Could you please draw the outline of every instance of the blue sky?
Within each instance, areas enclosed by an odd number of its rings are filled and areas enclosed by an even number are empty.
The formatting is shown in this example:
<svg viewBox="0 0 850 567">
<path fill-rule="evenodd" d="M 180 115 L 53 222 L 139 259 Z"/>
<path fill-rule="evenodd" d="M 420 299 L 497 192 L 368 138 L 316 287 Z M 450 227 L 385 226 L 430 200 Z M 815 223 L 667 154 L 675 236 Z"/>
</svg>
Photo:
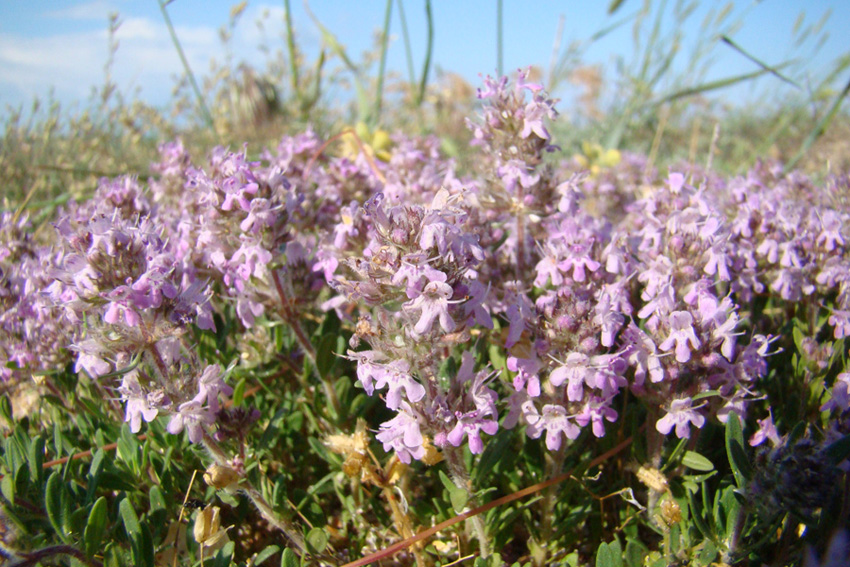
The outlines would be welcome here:
<svg viewBox="0 0 850 567">
<path fill-rule="evenodd" d="M 64 106 L 85 105 L 94 88 L 103 84 L 108 42 L 108 13 L 117 12 L 122 23 L 116 35 L 120 43 L 112 71 L 119 88 L 157 106 L 167 106 L 175 79 L 183 70 L 172 45 L 156 0 L 1 0 L 0 5 L 0 108 L 28 106 L 36 96 L 44 99 L 49 93 Z M 504 71 L 533 64 L 548 69 L 562 16 L 561 52 L 573 41 L 584 46 L 582 61 L 601 66 L 611 78 L 618 63 L 635 66 L 632 19 L 600 41 L 588 42 L 593 34 L 619 20 L 633 16 L 643 5 L 643 0 L 627 0 L 613 17 L 605 13 L 610 0 L 504 0 Z M 741 20 L 731 38 L 767 63 L 776 64 L 795 54 L 805 62 L 796 68 L 797 77 L 822 75 L 837 57 L 850 52 L 850 43 L 842 39 L 842 23 L 850 22 L 850 3 L 846 0 L 751 0 L 735 2 L 729 21 Z M 457 73 L 478 87 L 480 74 L 496 74 L 496 0 L 432 0 L 435 27 L 433 67 Z M 210 68 L 210 58 L 223 62 L 226 55 L 217 31 L 227 23 L 233 1 L 205 0 L 175 0 L 167 8 L 195 73 L 203 76 Z M 309 6 L 318 19 L 335 34 L 356 62 L 371 45 L 383 21 L 386 2 L 374 0 L 313 0 Z M 234 63 L 246 61 L 262 69 L 268 56 L 258 49 L 265 44 L 272 52 L 283 48 L 283 2 L 249 1 L 236 29 L 232 44 Z M 709 12 L 717 13 L 726 3 L 703 0 L 682 29 L 683 52 L 675 64 L 675 71 L 688 71 L 688 54 L 710 30 L 703 25 Z M 700 44 L 712 45 L 711 58 L 714 63 L 704 78 L 713 79 L 755 70 L 756 66 L 726 46 L 711 40 Z M 417 74 L 425 54 L 424 0 L 403 1 Z M 299 43 L 311 63 L 322 43 L 320 32 L 306 14 L 302 0 L 290 0 Z M 828 10 L 832 13 L 824 28 L 829 38 L 815 55 L 811 38 L 794 51 L 793 25 L 805 7 L 804 25 L 816 23 Z M 408 75 L 397 0 L 393 4 L 388 68 L 403 77 Z M 746 100 L 788 88 L 772 78 L 761 81 L 757 87 L 726 92 L 727 101 Z M 675 32 L 672 13 L 677 0 L 669 0 L 664 34 Z"/>
</svg>

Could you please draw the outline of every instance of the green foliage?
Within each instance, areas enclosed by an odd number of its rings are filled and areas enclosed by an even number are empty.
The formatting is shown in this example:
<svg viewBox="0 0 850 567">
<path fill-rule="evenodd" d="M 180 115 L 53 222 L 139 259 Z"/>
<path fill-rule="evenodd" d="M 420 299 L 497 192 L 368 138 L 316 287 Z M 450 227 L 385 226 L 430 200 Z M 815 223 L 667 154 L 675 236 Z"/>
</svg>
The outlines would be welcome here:
<svg viewBox="0 0 850 567">
<path fill-rule="evenodd" d="M 216 315 L 216 331 L 196 331 L 197 356 L 227 368 L 234 408 L 257 408 L 260 421 L 237 432 L 244 452 L 245 476 L 282 522 L 303 522 L 305 554 L 289 544 L 242 492 L 214 489 L 201 481 L 210 455 L 166 431 L 164 418 L 149 423 L 141 436 L 131 432 L 114 400 L 113 381 L 140 361 L 95 384 L 62 367 L 38 379 L 47 381 L 34 412 L 16 416 L 11 395 L 0 396 L 0 420 L 5 432 L 0 459 L 1 520 L 18 537 L 7 547 L 21 555 L 62 545 L 75 551 L 69 564 L 159 566 L 161 554 L 173 552 L 179 565 L 199 565 L 202 550 L 193 538 L 193 520 L 205 505 L 221 506 L 221 526 L 232 540 L 204 558 L 204 565 L 276 564 L 286 567 L 320 564 L 342 550 L 380 549 L 439 522 L 569 471 L 562 482 L 480 514 L 497 554 L 474 558 L 474 566 L 563 564 L 608 567 L 659 565 L 763 564 L 776 559 L 771 550 L 823 546 L 830 522 L 839 523 L 841 511 L 826 507 L 812 517 L 805 537 L 794 536 L 794 517 L 763 505 L 770 498 L 754 492 L 755 482 L 769 480 L 770 449 L 752 450 L 745 440 L 757 424 L 730 413 L 724 426 L 707 425 L 705 443 L 668 442 L 659 468 L 670 488 L 656 492 L 638 482 L 629 467 L 648 460 L 647 411 L 628 411 L 606 439 L 584 437 L 564 451 L 550 455 L 541 445 L 502 427 L 479 455 L 464 454 L 474 492 L 459 485 L 444 464 L 405 466 L 390 459 L 374 439 L 374 428 L 389 417 L 377 398 L 364 395 L 347 354 L 353 326 L 331 310 L 302 322 L 314 355 L 306 353 L 291 325 L 261 321 L 255 337 L 243 332 L 232 309 Z M 323 44 L 317 59 L 307 64 L 299 47 L 286 0 L 286 62 L 274 62 L 264 74 L 217 68 L 214 80 L 198 81 L 184 60 L 193 93 L 180 96 L 173 116 L 122 97 L 108 80 L 91 111 L 73 115 L 51 102 L 33 107 L 34 121 L 15 111 L 7 118 L 0 151 L 5 211 L 30 214 L 36 225 L 45 225 L 68 200 L 89 198 L 100 176 L 146 175 L 159 143 L 181 135 L 193 155 L 202 156 L 214 145 L 251 143 L 251 152 L 311 123 L 323 136 L 361 119 L 368 127 L 435 132 L 463 164 L 470 135 L 461 125 L 473 106 L 472 95 L 438 98 L 451 85 L 430 83 L 434 25 L 430 1 L 423 2 L 428 33 L 420 72 L 416 74 L 404 16 L 402 31 L 408 53 L 409 78 L 396 84 L 383 67 L 389 48 L 391 0 L 375 52 L 356 62 L 331 30 L 316 20 Z M 675 76 L 682 37 L 664 27 L 666 4 L 646 3 L 637 13 L 612 23 L 564 53 L 550 71 L 549 85 L 556 86 L 581 64 L 581 51 L 629 21 L 635 26 L 635 60 L 621 63 L 616 77 L 607 79 L 621 96 L 599 108 L 601 117 L 591 121 L 583 109 L 565 109 L 574 118 L 558 133 L 567 152 L 594 140 L 609 148 L 656 151 L 655 166 L 717 154 L 716 169 L 741 172 L 772 149 L 819 173 L 825 161 L 814 156 L 834 137 L 846 138 L 850 123 L 843 109 L 850 85 L 835 93 L 830 88 L 850 66 L 846 58 L 802 100 L 797 92 L 776 108 L 720 110 L 713 102 L 697 113 L 690 103 L 720 89 L 770 74 L 792 90 L 800 70 L 786 61 L 772 61 L 729 39 L 726 43 L 758 65 L 759 70 L 710 82 L 702 79 L 703 54 L 686 66 L 693 75 Z M 820 438 L 824 419 L 819 410 L 826 393 L 847 365 L 847 344 L 831 338 L 826 305 L 787 306 L 756 296 L 749 307 L 749 326 L 759 332 L 784 316 L 782 353 L 776 355 L 765 387 L 773 415 L 791 443 Z M 437 535 L 402 561 L 450 562 L 469 545 L 467 531 L 454 527 Z M 369 441 L 354 459 L 331 450 L 329 436 L 353 434 L 361 419 Z M 477 358 L 510 379 L 506 349 L 484 340 L 473 347 Z M 325 87 L 353 80 L 357 109 L 348 112 L 325 99 Z M 834 464 L 850 456 L 850 436 L 830 441 L 823 453 Z M 736 24 L 715 11 L 708 27 L 716 35 L 731 34 Z M 633 444 L 590 471 L 587 464 L 626 438 Z M 257 86 L 265 79 L 270 89 L 258 100 L 246 100 L 245 82 Z M 445 357 L 436 380 L 457 374 L 458 359 Z M 679 23 L 693 16 L 691 3 L 676 2 L 672 13 Z M 608 11 L 619 16 L 634 3 L 611 0 Z M 720 123 L 718 140 L 704 134 L 705 125 Z M 167 17 L 166 2 L 159 2 L 179 53 L 181 46 Z M 717 391 L 695 395 L 694 402 L 710 403 Z M 386 95 L 396 89 L 411 95 L 400 101 Z M 850 165 L 846 148 L 833 159 Z M 810 345 L 829 352 L 825 362 Z M 226 98 L 234 104 L 208 104 Z"/>
</svg>

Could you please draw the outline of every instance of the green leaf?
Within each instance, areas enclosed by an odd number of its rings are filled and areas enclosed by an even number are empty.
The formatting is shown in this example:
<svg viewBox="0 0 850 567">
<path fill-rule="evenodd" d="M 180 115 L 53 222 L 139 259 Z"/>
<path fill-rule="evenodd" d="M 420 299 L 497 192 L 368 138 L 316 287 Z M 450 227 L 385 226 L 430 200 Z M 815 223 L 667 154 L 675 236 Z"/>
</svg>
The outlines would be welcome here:
<svg viewBox="0 0 850 567">
<path fill-rule="evenodd" d="M 321 528 L 316 527 L 309 531 L 305 539 L 308 549 L 311 553 L 320 554 L 324 552 L 327 547 L 329 540 L 327 533 Z"/>
<path fill-rule="evenodd" d="M 727 420 L 725 434 L 725 438 L 727 455 L 736 483 L 739 488 L 744 488 L 751 477 L 751 468 L 744 447 L 743 433 L 738 416 L 734 413 L 730 413 Z"/>
<path fill-rule="evenodd" d="M 99 550 L 101 541 L 103 537 L 107 521 L 107 502 L 105 497 L 100 497 L 92 507 L 87 520 L 83 538 L 85 553 L 90 556 L 94 556 Z"/>
<path fill-rule="evenodd" d="M 87 503 L 92 501 L 99 485 L 102 476 L 104 463 L 105 453 L 101 447 L 94 453 L 87 476 L 87 482 L 88 486 L 87 491 Z"/>
<path fill-rule="evenodd" d="M 639 541 L 631 540 L 626 542 L 626 547 L 624 557 L 624 562 L 627 567 L 642 567 L 643 556 L 647 553 L 647 547 Z"/>
<path fill-rule="evenodd" d="M 702 535 L 704 538 L 712 540 L 716 539 L 716 535 L 704 518 L 702 512 L 703 510 L 701 506 L 697 503 L 695 493 L 687 490 L 686 495 L 690 512 L 689 516 L 693 521 L 697 529 Z"/>
<path fill-rule="evenodd" d="M 232 558 L 235 547 L 235 542 L 229 541 L 219 550 L 215 556 L 214 567 L 228 567 L 231 563 Z"/>
<path fill-rule="evenodd" d="M 287 481 L 285 478 L 280 478 L 275 482 L 272 494 L 272 503 L 275 510 L 279 512 L 286 509 L 288 496 Z"/>
<path fill-rule="evenodd" d="M 140 471 L 139 461 L 140 457 L 140 445 L 137 438 L 133 435 L 125 424 L 121 427 L 120 435 L 117 441 L 117 453 L 119 458 L 130 466 L 135 475 L 139 477 Z"/>
<path fill-rule="evenodd" d="M 13 479 L 12 475 L 7 474 L 0 481 L 0 491 L 5 499 L 9 502 L 15 502 L 15 492 L 16 494 L 14 478 Z"/>
<path fill-rule="evenodd" d="M 30 473 L 30 477 L 36 485 L 40 486 L 43 481 L 44 471 L 43 467 L 45 450 L 45 442 L 41 435 L 37 435 L 30 442 L 28 454 L 28 462 Z"/>
<path fill-rule="evenodd" d="M 850 456 L 850 435 L 848 435 L 832 443 L 826 448 L 825 453 L 835 466 L 839 464 Z"/>
<path fill-rule="evenodd" d="M 331 371 L 337 360 L 337 357 L 334 351 L 337 343 L 337 337 L 334 335 L 324 335 L 320 340 L 316 353 L 316 366 L 320 376 L 324 379 L 328 378 Z"/>
<path fill-rule="evenodd" d="M 246 388 L 247 380 L 246 378 L 241 378 L 238 382 L 235 387 L 231 398 L 234 406 L 241 406 L 243 402 L 244 398 L 244 393 Z"/>
<path fill-rule="evenodd" d="M 4 453 L 7 469 L 12 472 L 16 472 L 20 467 L 26 465 L 26 453 L 15 435 L 5 438 L 4 450 L 5 449 Z"/>
<path fill-rule="evenodd" d="M 151 487 L 149 494 L 150 508 L 151 513 L 166 509 L 167 507 L 165 497 L 162 490 L 157 484 Z"/>
<path fill-rule="evenodd" d="M 619 541 L 615 540 L 609 544 L 604 542 L 598 547 L 595 563 L 596 567 L 623 567 L 622 551 L 620 546 Z"/>
<path fill-rule="evenodd" d="M 440 479 L 449 493 L 450 500 L 455 512 L 458 513 L 462 512 L 468 502 L 469 496 L 466 490 L 457 486 L 446 474 L 439 470 Z"/>
<path fill-rule="evenodd" d="M 686 449 L 689 438 L 683 438 L 678 441 L 678 443 L 662 468 L 662 472 L 673 469 L 679 466 L 681 457 Z"/>
<path fill-rule="evenodd" d="M 140 523 L 137 515 L 128 499 L 124 498 L 120 503 L 119 508 L 119 513 L 131 543 L 134 565 L 142 567 L 154 567 L 154 552 L 151 535 L 149 529 Z"/>
<path fill-rule="evenodd" d="M 706 540 L 703 545 L 702 549 L 697 556 L 697 561 L 699 565 L 707 567 L 713 563 L 718 554 L 718 550 L 715 544 L 710 540 Z"/>
<path fill-rule="evenodd" d="M 734 536 L 737 529 L 738 518 L 741 507 L 741 503 L 738 498 L 738 492 L 729 487 L 723 495 L 722 505 L 724 513 L 726 517 L 725 528 L 727 541 L 731 541 Z"/>
<path fill-rule="evenodd" d="M 13 413 L 11 403 L 9 396 L 2 396 L 0 399 L 0 415 L 3 419 L 10 427 L 14 422 Z"/>
<path fill-rule="evenodd" d="M 692 451 L 686 451 L 682 460 L 682 464 L 691 469 L 703 472 L 706 472 L 714 470 L 714 466 L 711 461 L 699 453 Z"/>
<path fill-rule="evenodd" d="M 141 526 L 137 516 L 131 504 L 127 498 L 121 500 L 119 507 L 119 512 L 126 532 L 132 541 L 141 535 Z"/>
<path fill-rule="evenodd" d="M 504 458 L 510 456 L 511 452 L 509 449 L 514 437 L 504 430 L 500 430 L 493 439 L 488 442 L 484 451 L 481 455 L 473 473 L 477 481 L 484 480 L 494 467 Z M 481 482 L 476 482 L 475 486 L 482 486 Z"/>
<path fill-rule="evenodd" d="M 269 545 L 260 552 L 255 556 L 252 562 L 253 565 L 259 565 L 279 552 L 280 548 L 276 545 Z"/>
<path fill-rule="evenodd" d="M 45 507 L 49 521 L 58 536 L 68 544 L 68 535 L 65 528 L 70 512 L 70 503 L 66 493 L 66 489 L 62 478 L 62 474 L 58 471 L 54 471 L 48 479 L 45 491 Z"/>
<path fill-rule="evenodd" d="M 282 552 L 280 567 L 300 567 L 300 563 L 298 557 L 295 552 L 288 548 L 287 548 Z"/>
<path fill-rule="evenodd" d="M 716 397 L 720 395 L 719 390 L 707 390 L 694 395 L 691 399 L 692 402 L 695 402 L 704 399 L 712 397 Z"/>
</svg>

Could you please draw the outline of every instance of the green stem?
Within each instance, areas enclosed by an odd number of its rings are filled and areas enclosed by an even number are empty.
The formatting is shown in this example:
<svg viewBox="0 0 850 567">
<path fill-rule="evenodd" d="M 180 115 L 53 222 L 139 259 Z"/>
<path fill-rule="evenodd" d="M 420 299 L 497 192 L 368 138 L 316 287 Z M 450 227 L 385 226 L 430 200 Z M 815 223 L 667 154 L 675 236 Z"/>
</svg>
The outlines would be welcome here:
<svg viewBox="0 0 850 567">
<path fill-rule="evenodd" d="M 246 494 L 266 521 L 272 526 L 284 533 L 301 555 L 308 553 L 300 530 L 289 521 L 278 516 L 259 491 L 245 478 L 241 478 L 239 484 L 240 490 Z M 223 466 L 229 466 L 227 456 L 220 446 L 208 434 L 204 433 L 203 442 L 208 451 L 216 463 Z"/>
<path fill-rule="evenodd" d="M 287 46 L 289 53 L 290 79 L 291 87 L 300 103 L 301 97 L 298 63 L 298 55 L 294 37 L 290 5 L 290 0 L 284 0 L 286 37 Z"/>
<path fill-rule="evenodd" d="M 407 26 L 406 18 L 403 6 L 403 0 L 398 0 L 398 6 L 401 23 L 402 35 L 405 48 L 409 78 L 409 81 L 412 89 L 416 81 L 415 76 L 415 72 L 409 34 Z"/>
<path fill-rule="evenodd" d="M 451 446 L 447 446 L 443 451 L 449 471 L 449 475 L 455 485 L 467 492 L 469 504 L 473 507 L 478 506 L 471 489 L 469 475 L 463 459 L 462 449 Z M 479 549 L 481 557 L 486 558 L 490 556 L 490 547 L 483 519 L 477 515 L 470 519 L 475 536 L 479 543 Z"/>
<path fill-rule="evenodd" d="M 177 51 L 194 92 L 200 109 L 208 126 L 215 135 L 216 133 L 213 118 L 204 100 L 203 96 L 183 50 L 177 36 L 172 23 L 168 14 L 164 0 L 158 0 L 161 11 L 173 43 Z"/>
<path fill-rule="evenodd" d="M 433 19 L 430 0 L 426 0 L 425 5 L 426 17 L 428 32 L 427 36 L 426 53 L 422 74 L 420 81 L 419 90 L 416 101 L 416 105 L 420 106 L 424 98 L 430 67 L 433 48 L 433 40 L 434 32 Z"/>
<path fill-rule="evenodd" d="M 297 341 L 309 360 L 315 373 L 323 387 L 326 396 L 330 402 L 334 410 L 336 416 L 342 416 L 342 411 L 341 404 L 335 390 L 331 384 L 320 375 L 317 364 L 317 355 L 315 349 L 306 333 L 301 326 L 298 315 L 290 307 L 289 297 L 280 278 L 280 276 L 277 270 L 272 270 L 272 275 L 276 289 L 281 301 L 281 312 L 285 321 L 290 327 Z"/>
<path fill-rule="evenodd" d="M 376 122 L 380 119 L 382 103 L 382 97 L 385 74 L 386 62 L 386 57 L 388 49 L 388 42 L 392 8 L 392 0 L 387 0 L 381 40 L 381 46 L 379 67 L 376 86 L 375 105 L 374 118 Z"/>
<path fill-rule="evenodd" d="M 541 517 L 542 521 L 541 532 L 541 544 L 548 549 L 547 544 L 552 539 L 553 529 L 554 510 L 556 502 L 556 497 L 559 491 L 559 485 L 552 485 L 546 489 L 541 502 Z M 563 446 L 553 454 L 549 453 L 546 454 L 546 478 L 554 478 L 561 474 L 566 454 L 565 446 Z"/>
</svg>

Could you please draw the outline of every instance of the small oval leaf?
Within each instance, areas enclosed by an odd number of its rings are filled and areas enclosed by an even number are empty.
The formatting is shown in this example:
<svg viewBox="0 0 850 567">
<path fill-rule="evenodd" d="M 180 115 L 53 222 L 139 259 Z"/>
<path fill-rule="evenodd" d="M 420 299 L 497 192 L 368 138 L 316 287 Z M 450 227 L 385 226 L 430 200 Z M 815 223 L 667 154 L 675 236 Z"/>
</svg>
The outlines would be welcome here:
<svg viewBox="0 0 850 567">
<path fill-rule="evenodd" d="M 327 547 L 329 540 L 327 533 L 322 528 L 313 528 L 308 533 L 306 537 L 306 542 L 309 550 L 313 553 L 322 554 Z"/>
<path fill-rule="evenodd" d="M 703 472 L 708 472 L 714 470 L 714 466 L 711 461 L 699 453 L 692 451 L 686 451 L 682 460 L 682 464 L 691 469 Z"/>
<path fill-rule="evenodd" d="M 288 548 L 283 551 L 280 563 L 281 567 L 300 567 L 300 563 L 298 557 L 295 552 Z"/>
<path fill-rule="evenodd" d="M 86 555 L 93 556 L 99 551 L 99 547 L 104 533 L 107 521 L 107 503 L 105 497 L 100 497 L 94 504 L 89 514 L 84 532 L 84 543 Z"/>
</svg>

